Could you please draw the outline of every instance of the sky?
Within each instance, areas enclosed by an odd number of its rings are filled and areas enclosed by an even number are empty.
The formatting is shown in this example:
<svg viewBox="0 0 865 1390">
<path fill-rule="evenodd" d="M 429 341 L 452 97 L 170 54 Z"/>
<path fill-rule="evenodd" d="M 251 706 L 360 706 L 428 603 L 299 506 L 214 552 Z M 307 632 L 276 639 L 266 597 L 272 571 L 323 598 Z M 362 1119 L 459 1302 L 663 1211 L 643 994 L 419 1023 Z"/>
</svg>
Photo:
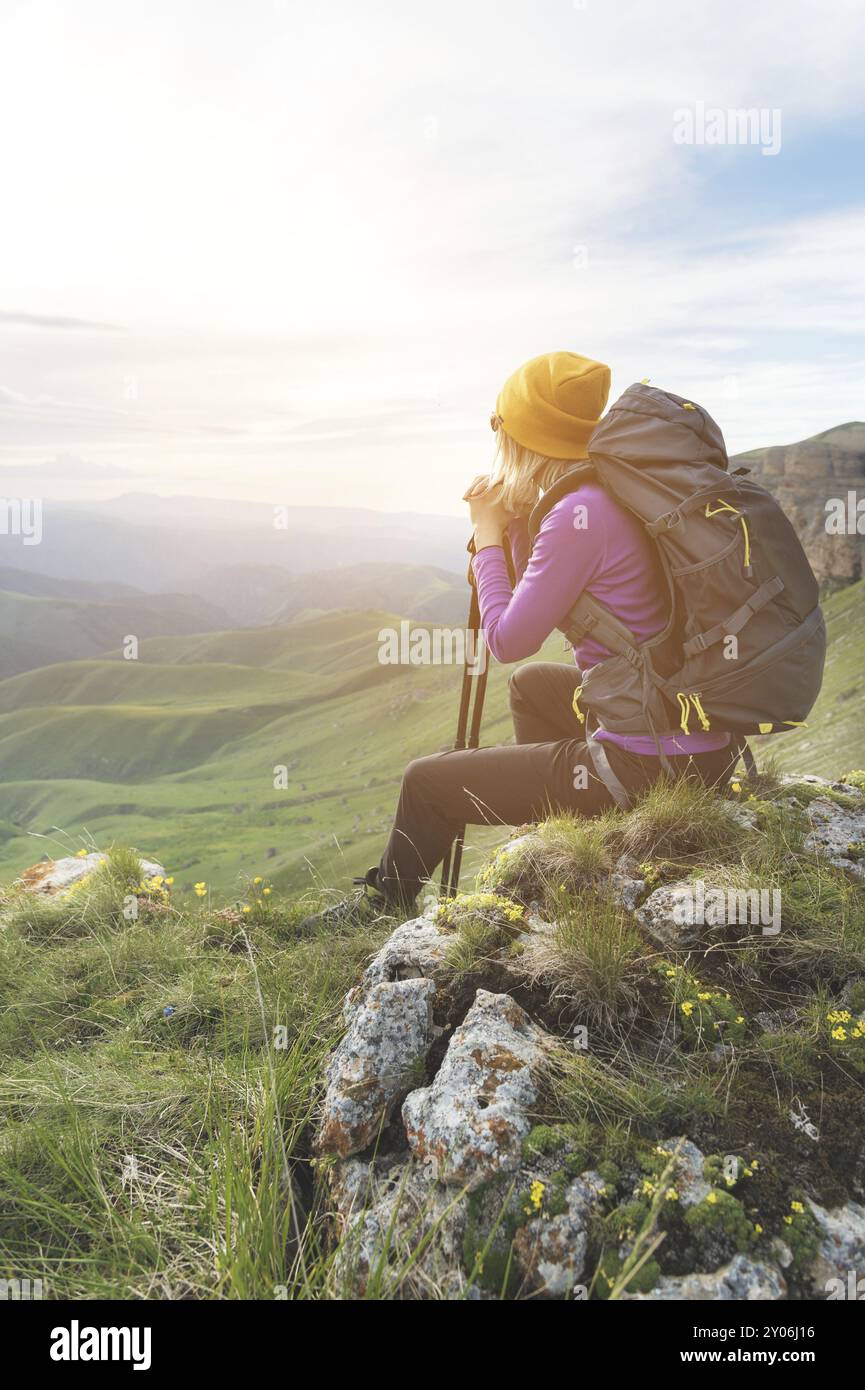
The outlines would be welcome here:
<svg viewBox="0 0 865 1390">
<path fill-rule="evenodd" d="M 0 227 L 0 495 L 90 498 L 144 491 L 459 514 L 465 485 L 492 462 L 489 416 L 502 380 L 527 357 L 563 347 L 610 363 L 614 396 L 640 378 L 701 402 L 723 426 L 730 452 L 799 439 L 865 414 L 865 27 L 860 0 L 703 0 L 354 0 L 0 0 L 0 121 L 5 132 Z M 766 139 L 737 143 L 735 123 L 721 119 L 722 143 L 687 143 L 682 117 L 744 108 L 764 113 Z"/>
</svg>

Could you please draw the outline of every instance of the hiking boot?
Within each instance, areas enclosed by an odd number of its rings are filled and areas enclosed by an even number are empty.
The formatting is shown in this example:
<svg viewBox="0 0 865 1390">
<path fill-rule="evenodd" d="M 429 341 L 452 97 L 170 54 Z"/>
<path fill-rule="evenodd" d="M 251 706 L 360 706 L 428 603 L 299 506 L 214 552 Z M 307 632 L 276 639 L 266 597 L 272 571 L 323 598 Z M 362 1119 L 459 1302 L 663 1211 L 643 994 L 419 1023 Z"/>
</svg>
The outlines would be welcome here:
<svg viewBox="0 0 865 1390">
<path fill-rule="evenodd" d="M 355 891 L 340 901 L 302 920 L 299 926 L 300 932 L 324 926 L 333 928 L 348 927 L 362 927 L 391 914 L 392 910 L 386 899 L 375 887 L 375 869 L 370 869 L 365 876 L 354 878 Z"/>
</svg>

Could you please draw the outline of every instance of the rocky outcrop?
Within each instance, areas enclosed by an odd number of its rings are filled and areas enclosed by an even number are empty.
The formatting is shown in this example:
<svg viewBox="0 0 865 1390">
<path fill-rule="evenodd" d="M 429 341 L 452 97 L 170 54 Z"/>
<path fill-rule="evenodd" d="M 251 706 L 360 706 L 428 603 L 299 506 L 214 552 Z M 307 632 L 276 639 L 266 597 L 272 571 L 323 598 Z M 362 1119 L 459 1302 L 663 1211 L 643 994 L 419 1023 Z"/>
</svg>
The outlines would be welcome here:
<svg viewBox="0 0 865 1390">
<path fill-rule="evenodd" d="M 529 1116 L 538 1096 L 538 1078 L 547 1053 L 544 1036 L 512 998 L 478 989 L 474 1005 L 454 1033 L 441 1066 L 431 1086 L 410 1093 L 401 1112 L 409 1145 L 416 1158 L 432 1164 L 439 1180 L 471 1190 L 518 1166 L 521 1143 L 531 1129 Z"/>
<path fill-rule="evenodd" d="M 453 941 L 454 933 L 443 928 L 436 922 L 434 912 L 408 921 L 397 928 L 367 967 L 359 985 L 347 995 L 345 1012 L 347 1020 L 376 984 L 421 978 L 433 979 L 443 971 L 447 950 Z"/>
<path fill-rule="evenodd" d="M 685 948 L 697 941 L 706 929 L 704 925 L 694 921 L 694 887 L 690 882 L 682 881 L 657 887 L 636 911 L 637 920 L 653 940 L 666 948 Z"/>
<path fill-rule="evenodd" d="M 858 1299 L 865 1291 L 865 1208 L 854 1202 L 830 1211 L 814 1202 L 808 1202 L 819 1232 L 819 1248 L 811 1266 L 811 1279 L 814 1295 L 822 1297 L 844 1298 L 854 1296 Z M 853 1295 L 849 1288 L 851 1272 L 854 1289 L 859 1280 L 863 1281 L 862 1290 Z"/>
<path fill-rule="evenodd" d="M 767 1301 L 783 1299 L 787 1291 L 787 1285 L 780 1271 L 772 1265 L 752 1260 L 744 1255 L 737 1255 L 726 1265 L 713 1272 L 661 1278 L 653 1290 L 644 1294 L 624 1294 L 623 1299 L 630 1301 Z"/>
<path fill-rule="evenodd" d="M 677 1200 L 681 1209 L 686 1210 L 704 1201 L 711 1191 L 711 1185 L 704 1176 L 705 1156 L 697 1146 L 683 1136 L 663 1140 L 659 1146 L 660 1150 L 675 1156 L 675 1168 L 670 1181 L 677 1194 Z"/>
<path fill-rule="evenodd" d="M 344 1188 L 341 1208 L 342 1236 L 336 1261 L 345 1297 L 359 1297 L 372 1292 L 369 1287 L 371 1277 L 379 1282 L 381 1291 L 404 1298 L 458 1298 L 464 1293 L 467 1283 L 462 1264 L 462 1247 L 467 1217 L 466 1205 L 454 1192 L 436 1184 L 420 1166 L 404 1159 L 376 1173 L 375 1165 L 368 1165 L 363 1176 L 354 1172 L 355 1193 L 347 1206 Z M 356 1200 L 359 1189 L 364 1200 Z"/>
<path fill-rule="evenodd" d="M 564 1193 L 565 1212 L 552 1216 L 538 1216 L 517 1230 L 513 1243 L 514 1256 L 529 1293 L 560 1298 L 573 1295 L 576 1286 L 584 1280 L 591 1225 L 605 1189 L 602 1177 L 595 1172 L 586 1172 L 572 1182 Z"/>
<path fill-rule="evenodd" d="M 850 422 L 796 443 L 758 449 L 731 459 L 731 468 L 748 467 L 753 479 L 773 494 L 787 515 L 801 539 L 815 574 L 820 581 L 852 582 L 865 574 L 865 536 L 853 534 L 831 534 L 826 527 L 827 516 L 826 505 L 832 498 L 845 501 L 850 491 L 865 500 L 865 422 Z"/>
<path fill-rule="evenodd" d="M 812 828 L 804 839 L 805 848 L 828 858 L 831 863 L 860 879 L 865 880 L 865 802 L 855 787 L 840 782 L 830 783 L 822 778 L 798 779 L 812 785 L 823 786 L 837 795 L 855 798 L 855 804 L 846 806 L 829 796 L 819 796 L 809 802 L 803 810 Z"/>
<path fill-rule="evenodd" d="M 107 856 L 100 852 L 91 852 L 86 855 L 65 857 L 55 860 L 46 860 L 23 871 L 15 884 L 35 894 L 54 896 L 62 894 L 86 878 L 104 862 Z M 154 861 L 140 859 L 142 878 L 165 877 L 165 867 Z"/>
<path fill-rule="evenodd" d="M 398 927 L 373 958 L 346 1002 L 347 1035 L 332 1056 L 318 1138 L 331 1195 L 344 1295 L 420 1298 L 616 1298 L 668 1301 L 742 1301 L 840 1297 L 865 1274 L 865 1208 L 842 1197 L 862 1199 L 865 1162 L 848 1134 L 847 1116 L 865 1049 L 865 980 L 849 935 L 820 967 L 822 1015 L 815 1025 L 803 999 L 776 990 L 777 932 L 750 898 L 741 918 L 741 890 L 712 888 L 737 872 L 740 828 L 759 866 L 764 826 L 785 825 L 790 844 L 827 858 L 834 868 L 822 871 L 795 849 L 795 873 L 811 870 L 849 896 L 836 868 L 857 878 L 865 823 L 865 794 L 855 785 L 798 777 L 770 794 L 777 805 L 720 803 L 737 827 L 720 860 L 693 855 L 638 863 L 618 825 L 611 830 L 612 853 L 592 857 L 588 892 L 569 893 L 563 834 L 553 837 L 550 878 L 541 831 L 522 836 L 495 856 L 512 874 Z M 643 1118 L 632 1128 L 603 1118 L 632 1104 L 627 1055 L 632 1045 L 642 1057 L 649 1088 L 654 1065 L 669 1090 L 664 1129 Z M 688 1054 L 702 1053 L 708 1078 L 723 1063 L 739 1109 L 729 1122 L 723 1105 L 710 1113 L 687 1108 Z M 777 1039 L 778 1055 L 803 1059 L 797 1107 L 780 1102 L 769 1081 L 763 1106 L 757 1051 Z M 810 1058 L 816 1075 L 843 1076 L 850 1095 L 808 1090 Z M 745 960 L 742 939 L 768 927 L 766 949 Z M 676 863 L 693 868 L 693 880 L 655 883 Z M 615 990 L 592 1015 L 586 1004 L 612 977 Z M 600 944 L 590 938 L 597 903 Z M 825 925 L 813 940 L 826 953 Z M 819 1132 L 806 1118 L 820 1113 Z"/>
<path fill-rule="evenodd" d="M 376 1139 L 398 1101 L 407 1093 L 423 1066 L 433 1035 L 431 999 L 435 988 L 432 981 L 421 978 L 392 981 L 383 980 L 373 984 L 353 1013 L 350 1027 L 327 1067 L 328 1084 L 318 1142 L 319 1151 L 345 1157 L 362 1151 Z"/>
</svg>

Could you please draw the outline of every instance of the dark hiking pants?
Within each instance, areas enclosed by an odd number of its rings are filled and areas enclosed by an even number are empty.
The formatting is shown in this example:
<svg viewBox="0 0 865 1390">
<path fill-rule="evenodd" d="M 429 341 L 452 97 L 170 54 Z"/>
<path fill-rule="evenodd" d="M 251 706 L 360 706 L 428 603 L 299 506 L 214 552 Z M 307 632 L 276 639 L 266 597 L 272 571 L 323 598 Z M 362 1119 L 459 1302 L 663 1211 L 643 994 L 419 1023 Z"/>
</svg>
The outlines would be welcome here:
<svg viewBox="0 0 865 1390">
<path fill-rule="evenodd" d="M 378 887 L 389 897 L 411 903 L 425 880 L 432 878 L 461 824 L 513 826 L 542 819 L 552 812 L 571 811 L 590 818 L 616 804 L 595 771 L 572 708 L 572 697 L 580 676 L 572 665 L 533 663 L 514 670 L 508 683 L 516 744 L 434 754 L 411 761 L 404 774 L 394 822 L 377 874 Z M 605 745 L 611 767 L 627 791 L 639 792 L 661 776 L 658 757 L 634 755 L 607 741 Z M 695 777 L 710 786 L 724 781 L 735 761 L 732 747 L 712 752 L 669 759 L 678 774 Z"/>
</svg>

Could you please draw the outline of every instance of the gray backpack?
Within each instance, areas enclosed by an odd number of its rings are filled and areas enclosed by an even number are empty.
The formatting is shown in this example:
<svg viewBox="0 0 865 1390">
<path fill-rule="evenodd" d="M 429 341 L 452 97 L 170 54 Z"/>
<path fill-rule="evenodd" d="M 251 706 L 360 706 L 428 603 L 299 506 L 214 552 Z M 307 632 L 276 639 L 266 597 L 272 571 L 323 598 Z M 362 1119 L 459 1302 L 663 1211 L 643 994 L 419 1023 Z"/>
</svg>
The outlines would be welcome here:
<svg viewBox="0 0 865 1390">
<path fill-rule="evenodd" d="M 754 765 L 743 735 L 778 733 L 804 724 L 820 690 L 825 654 L 825 630 L 816 581 L 795 530 L 776 501 L 740 469 L 730 474 L 723 436 L 716 422 L 696 404 L 640 383 L 624 392 L 595 429 L 589 444 L 589 463 L 576 466 L 547 491 L 529 519 L 532 540 L 549 508 L 591 476 L 640 521 L 653 541 L 669 589 L 670 617 L 663 630 L 642 644 L 605 605 L 584 592 L 559 625 L 572 644 L 589 633 L 612 654 L 584 673 L 573 704 L 586 732 L 597 727 L 621 734 L 650 734 L 655 738 L 665 772 L 672 770 L 659 745 L 662 735 L 718 730 L 736 735 L 750 772 Z M 597 770 L 621 805 L 628 800 L 596 740 L 588 739 Z"/>
</svg>

